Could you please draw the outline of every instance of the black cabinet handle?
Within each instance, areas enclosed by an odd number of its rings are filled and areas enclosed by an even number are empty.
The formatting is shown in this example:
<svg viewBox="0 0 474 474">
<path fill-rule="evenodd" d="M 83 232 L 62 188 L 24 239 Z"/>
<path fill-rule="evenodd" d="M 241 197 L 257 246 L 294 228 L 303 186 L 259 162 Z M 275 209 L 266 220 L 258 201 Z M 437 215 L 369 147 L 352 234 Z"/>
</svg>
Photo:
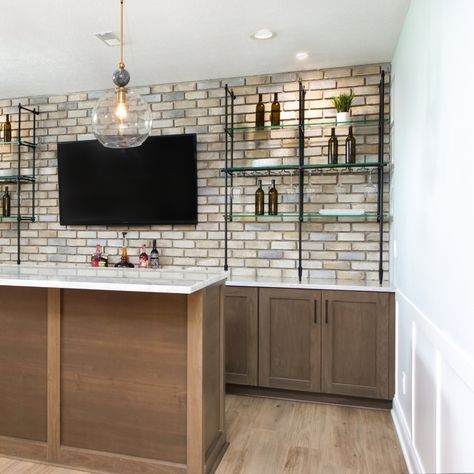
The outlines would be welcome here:
<svg viewBox="0 0 474 474">
<path fill-rule="evenodd" d="M 314 303 L 315 304 L 314 309 L 314 323 L 317 324 L 318 320 L 318 300 L 315 300 Z"/>
<path fill-rule="evenodd" d="M 327 325 L 328 323 L 328 300 L 325 300 L 325 321 Z"/>
</svg>

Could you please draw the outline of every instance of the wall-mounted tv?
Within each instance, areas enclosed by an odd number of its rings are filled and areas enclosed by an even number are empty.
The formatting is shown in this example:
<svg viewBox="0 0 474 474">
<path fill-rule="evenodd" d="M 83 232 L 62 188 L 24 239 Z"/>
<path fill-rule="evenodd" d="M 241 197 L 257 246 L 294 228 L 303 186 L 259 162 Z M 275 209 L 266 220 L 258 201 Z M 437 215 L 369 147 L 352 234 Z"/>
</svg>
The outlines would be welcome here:
<svg viewBox="0 0 474 474">
<path fill-rule="evenodd" d="M 197 224 L 197 179 L 196 134 L 149 137 L 141 147 L 125 149 L 104 148 L 97 140 L 58 143 L 58 168 L 59 190 L 60 224 L 65 225 L 140 225 L 163 224 Z"/>
</svg>

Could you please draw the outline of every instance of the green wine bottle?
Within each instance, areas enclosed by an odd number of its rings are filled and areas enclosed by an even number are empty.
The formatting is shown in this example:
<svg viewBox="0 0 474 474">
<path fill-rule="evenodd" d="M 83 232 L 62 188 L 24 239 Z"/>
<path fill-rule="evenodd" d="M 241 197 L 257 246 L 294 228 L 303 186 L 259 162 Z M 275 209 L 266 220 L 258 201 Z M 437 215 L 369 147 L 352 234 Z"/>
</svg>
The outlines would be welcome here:
<svg viewBox="0 0 474 474">
<path fill-rule="evenodd" d="M 272 180 L 272 186 L 270 190 L 269 191 L 269 215 L 277 215 L 278 213 L 278 193 L 275 186 L 275 180 Z"/>
<path fill-rule="evenodd" d="M 10 217 L 11 213 L 11 197 L 9 193 L 8 187 L 7 186 L 4 194 L 2 198 L 2 213 L 3 217 Z"/>
<path fill-rule="evenodd" d="M 274 100 L 271 106 L 271 126 L 280 126 L 280 104 L 278 101 L 278 93 L 274 93 Z"/>
<path fill-rule="evenodd" d="M 259 95 L 259 100 L 256 107 L 256 113 L 255 126 L 258 127 L 262 127 L 264 126 L 265 118 L 265 106 L 263 102 L 262 94 L 260 92 Z"/>
<path fill-rule="evenodd" d="M 346 163 L 355 163 L 356 161 L 356 141 L 354 136 L 353 135 L 352 130 L 352 126 L 350 126 L 348 136 L 346 137 L 345 144 L 345 159 Z"/>
<path fill-rule="evenodd" d="M 10 116 L 8 113 L 6 116 L 6 121 L 3 127 L 4 131 L 4 141 L 7 142 L 11 142 L 12 134 L 12 128 L 10 120 Z"/>
<path fill-rule="evenodd" d="M 328 142 L 328 164 L 337 164 L 338 162 L 338 142 L 337 138 L 335 134 L 335 128 L 331 128 L 331 136 Z"/>
<path fill-rule="evenodd" d="M 258 180 L 258 188 L 255 194 L 255 215 L 264 215 L 264 192 L 262 188 L 262 180 Z"/>
</svg>

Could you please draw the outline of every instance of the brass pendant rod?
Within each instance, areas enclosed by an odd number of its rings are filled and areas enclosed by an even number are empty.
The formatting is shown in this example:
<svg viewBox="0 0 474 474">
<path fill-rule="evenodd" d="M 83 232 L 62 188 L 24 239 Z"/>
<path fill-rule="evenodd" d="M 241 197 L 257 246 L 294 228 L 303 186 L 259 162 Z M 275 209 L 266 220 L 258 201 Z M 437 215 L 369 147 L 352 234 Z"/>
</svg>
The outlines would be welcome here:
<svg viewBox="0 0 474 474">
<path fill-rule="evenodd" d="M 123 62 L 123 4 L 124 0 L 120 0 L 120 6 L 121 4 L 120 11 L 120 17 L 121 15 L 120 22 L 121 22 L 120 27 L 120 59 L 119 68 L 123 70 L 125 66 Z"/>
</svg>

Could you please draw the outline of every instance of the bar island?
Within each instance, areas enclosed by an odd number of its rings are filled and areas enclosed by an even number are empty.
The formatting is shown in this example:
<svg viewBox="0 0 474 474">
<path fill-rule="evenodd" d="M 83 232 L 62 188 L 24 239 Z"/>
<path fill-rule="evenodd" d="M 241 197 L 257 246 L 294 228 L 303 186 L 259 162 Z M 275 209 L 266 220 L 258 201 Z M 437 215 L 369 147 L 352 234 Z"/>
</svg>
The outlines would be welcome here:
<svg viewBox="0 0 474 474">
<path fill-rule="evenodd" d="M 13 265 L 0 265 L 0 454 L 55 464 L 116 473 L 209 473 L 216 468 L 227 447 L 224 427 L 223 294 L 226 274 L 221 272 L 152 270 Z"/>
</svg>

